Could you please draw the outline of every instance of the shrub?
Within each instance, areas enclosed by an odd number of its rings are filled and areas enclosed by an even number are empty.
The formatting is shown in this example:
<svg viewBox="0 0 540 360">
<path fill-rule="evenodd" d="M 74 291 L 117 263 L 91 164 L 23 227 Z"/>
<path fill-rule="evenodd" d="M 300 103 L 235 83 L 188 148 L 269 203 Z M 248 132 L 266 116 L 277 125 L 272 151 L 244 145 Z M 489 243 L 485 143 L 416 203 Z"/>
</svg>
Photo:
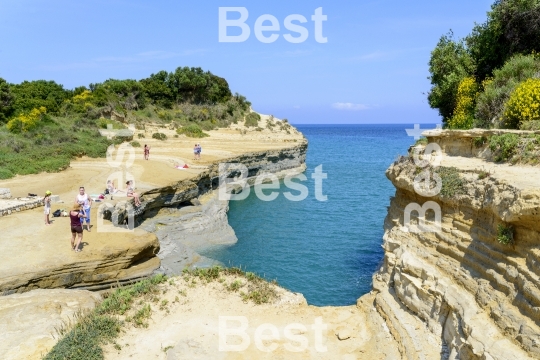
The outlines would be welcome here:
<svg viewBox="0 0 540 360">
<path fill-rule="evenodd" d="M 141 133 L 139 133 L 138 136 L 139 139 L 145 138 L 145 134 Z"/>
<path fill-rule="evenodd" d="M 521 127 L 526 123 L 531 121 L 540 120 L 540 79 L 528 79 L 517 86 L 506 104 L 504 114 L 504 120 L 508 127 L 515 128 Z"/>
<path fill-rule="evenodd" d="M 428 139 L 426 137 L 422 137 L 416 141 L 414 145 L 415 146 L 422 145 L 424 146 L 428 144 Z"/>
<path fill-rule="evenodd" d="M 506 161 L 510 159 L 514 153 L 519 143 L 519 136 L 516 134 L 503 134 L 501 135 L 494 135 L 490 137 L 489 142 L 490 149 L 495 157 L 495 161 Z"/>
<path fill-rule="evenodd" d="M 479 148 L 484 146 L 487 142 L 487 138 L 483 136 L 481 137 L 476 137 L 473 139 L 473 143 L 476 148 Z"/>
<path fill-rule="evenodd" d="M 465 184 L 461 177 L 458 169 L 454 167 L 441 167 L 436 168 L 435 172 L 438 173 L 441 178 L 442 182 L 442 186 L 440 194 L 445 197 L 452 197 L 456 195 L 463 194 L 465 193 Z"/>
<path fill-rule="evenodd" d="M 162 120 L 166 121 L 170 121 L 173 119 L 173 115 L 169 112 L 165 110 L 158 110 L 157 113 L 158 117 Z"/>
<path fill-rule="evenodd" d="M 163 133 L 154 133 L 153 135 L 152 133 L 152 138 L 157 139 L 163 141 L 167 139 L 167 136 Z"/>
<path fill-rule="evenodd" d="M 186 137 L 199 138 L 207 137 L 210 135 L 208 134 L 203 132 L 201 128 L 196 124 L 190 124 L 188 125 L 183 127 L 176 130 L 178 134 L 182 134 L 188 136 Z"/>
<path fill-rule="evenodd" d="M 255 112 L 252 112 L 245 116 L 245 126 L 248 127 L 256 127 L 258 126 L 258 122 L 260 119 L 261 118 L 259 114 Z"/>
<path fill-rule="evenodd" d="M 508 245 L 513 243 L 514 241 L 514 230 L 513 226 L 509 225 L 508 226 L 501 224 L 500 223 L 497 227 L 497 238 L 498 242 L 504 245 Z"/>
<path fill-rule="evenodd" d="M 456 106 L 452 117 L 448 122 L 448 127 L 452 129 L 469 129 L 473 127 L 474 119 L 474 113 L 478 88 L 476 83 L 474 77 L 465 77 L 459 84 L 456 99 Z"/>
<path fill-rule="evenodd" d="M 137 141 L 133 141 L 129 144 L 131 144 L 131 146 L 136 147 L 141 147 L 141 144 Z"/>
<path fill-rule="evenodd" d="M 35 108 L 29 112 L 23 113 L 8 122 L 7 125 L 8 130 L 15 133 L 26 132 L 30 131 L 37 127 L 39 123 L 43 118 L 46 113 L 46 107 L 41 107 L 39 108 Z"/>
<path fill-rule="evenodd" d="M 112 126 L 112 129 L 124 129 L 127 127 L 121 123 L 117 121 L 103 118 L 99 118 L 97 121 L 97 126 L 102 129 L 106 129 L 110 126 L 108 125 Z"/>
<path fill-rule="evenodd" d="M 535 55 L 517 55 L 507 61 L 502 68 L 494 71 L 493 77 L 484 81 L 483 86 L 484 91 L 478 96 L 475 114 L 476 118 L 475 126 L 482 128 L 500 127 L 501 126 L 510 127 L 502 123 L 504 110 L 505 105 L 512 93 L 519 84 L 527 79 L 534 77 L 540 70 L 540 61 Z"/>
<path fill-rule="evenodd" d="M 10 170 L 2 168 L 0 168 L 0 180 L 12 178 L 14 175 Z"/>
</svg>

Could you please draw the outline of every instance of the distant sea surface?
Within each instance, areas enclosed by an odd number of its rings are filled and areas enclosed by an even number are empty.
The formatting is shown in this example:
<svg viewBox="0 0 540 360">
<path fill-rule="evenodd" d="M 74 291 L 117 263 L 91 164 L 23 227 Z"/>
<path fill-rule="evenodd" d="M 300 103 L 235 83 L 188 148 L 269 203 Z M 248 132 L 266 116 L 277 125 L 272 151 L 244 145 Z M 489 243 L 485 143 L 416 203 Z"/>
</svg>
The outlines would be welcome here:
<svg viewBox="0 0 540 360">
<path fill-rule="evenodd" d="M 331 305 L 335 306 L 355 304 L 357 299 L 371 289 L 371 278 L 383 256 L 382 248 L 383 224 L 390 198 L 396 191 L 384 172 L 399 154 L 406 154 L 408 147 L 416 141 L 407 135 L 405 129 L 412 129 L 413 125 L 295 125 L 309 141 L 307 156 L 306 184 L 310 195 L 303 201 L 291 202 L 282 195 L 287 189 L 282 185 L 278 199 L 268 202 L 259 200 L 252 190 L 247 200 L 230 202 L 229 221 L 239 240 L 233 246 L 220 246 L 207 249 L 202 255 L 218 260 L 228 266 L 240 266 L 247 271 L 254 272 L 268 279 L 276 279 L 280 285 L 294 292 L 302 292 L 309 304 L 321 306 Z M 314 181 L 310 176 L 320 164 L 328 177 L 323 182 L 323 194 L 329 198 L 322 203 L 315 198 Z M 433 129 L 435 125 L 422 124 L 421 129 Z"/>
</svg>

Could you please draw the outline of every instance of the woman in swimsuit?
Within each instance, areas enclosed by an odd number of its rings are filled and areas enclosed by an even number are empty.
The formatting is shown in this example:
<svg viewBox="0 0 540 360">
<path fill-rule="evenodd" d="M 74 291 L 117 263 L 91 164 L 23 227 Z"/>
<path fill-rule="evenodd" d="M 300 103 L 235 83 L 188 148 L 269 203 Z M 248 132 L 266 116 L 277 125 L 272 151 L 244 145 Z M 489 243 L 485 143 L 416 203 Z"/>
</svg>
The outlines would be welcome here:
<svg viewBox="0 0 540 360">
<path fill-rule="evenodd" d="M 75 204 L 69 214 L 70 218 L 71 231 L 72 235 L 71 242 L 71 247 L 74 251 L 78 252 L 82 251 L 79 248 L 83 235 L 83 230 L 81 220 L 86 217 L 81 210 L 82 206 L 79 204 Z M 75 241 L 76 233 L 78 236 L 78 240 L 75 245 Z"/>
<path fill-rule="evenodd" d="M 144 158 L 145 160 L 149 160 L 149 154 L 150 148 L 146 143 L 144 146 Z"/>
<path fill-rule="evenodd" d="M 139 194 L 134 192 L 133 183 L 131 180 L 126 182 L 127 188 L 126 190 L 128 198 L 129 197 L 133 197 L 136 208 L 137 207 L 141 205 Z"/>
</svg>

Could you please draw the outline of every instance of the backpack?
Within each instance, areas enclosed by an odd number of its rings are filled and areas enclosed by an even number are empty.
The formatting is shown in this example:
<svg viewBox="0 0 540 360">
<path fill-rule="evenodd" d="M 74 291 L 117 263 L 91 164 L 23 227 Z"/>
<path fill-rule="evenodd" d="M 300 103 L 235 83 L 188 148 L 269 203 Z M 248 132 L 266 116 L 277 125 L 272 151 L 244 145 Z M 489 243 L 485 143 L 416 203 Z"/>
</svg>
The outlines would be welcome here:
<svg viewBox="0 0 540 360">
<path fill-rule="evenodd" d="M 61 215 L 61 210 L 59 209 L 53 212 L 53 217 L 60 217 Z"/>
</svg>

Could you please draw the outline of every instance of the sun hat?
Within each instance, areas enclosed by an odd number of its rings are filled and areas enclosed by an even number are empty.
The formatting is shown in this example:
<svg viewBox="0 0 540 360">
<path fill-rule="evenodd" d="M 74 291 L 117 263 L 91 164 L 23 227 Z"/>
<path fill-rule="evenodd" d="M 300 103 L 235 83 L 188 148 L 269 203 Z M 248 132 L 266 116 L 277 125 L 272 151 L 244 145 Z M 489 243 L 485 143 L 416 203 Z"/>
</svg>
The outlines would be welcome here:
<svg viewBox="0 0 540 360">
<path fill-rule="evenodd" d="M 48 190 L 44 193 L 47 195 L 51 195 L 53 193 L 49 190 Z"/>
</svg>

